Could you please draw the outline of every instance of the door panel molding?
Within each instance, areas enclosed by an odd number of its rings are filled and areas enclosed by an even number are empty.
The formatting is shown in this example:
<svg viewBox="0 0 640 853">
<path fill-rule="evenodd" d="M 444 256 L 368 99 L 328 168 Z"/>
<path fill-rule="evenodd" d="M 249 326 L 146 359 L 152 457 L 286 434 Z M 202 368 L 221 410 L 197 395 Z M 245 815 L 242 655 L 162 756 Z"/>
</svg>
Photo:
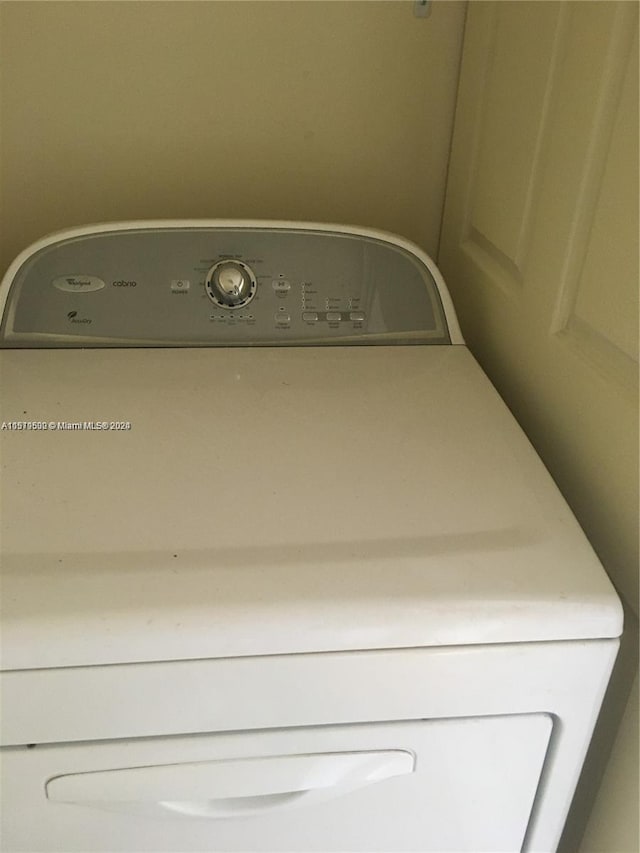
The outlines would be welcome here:
<svg viewBox="0 0 640 853">
<path fill-rule="evenodd" d="M 541 179 L 549 126 L 549 119 L 558 70 L 567 36 L 568 9 L 566 4 L 549 4 L 543 13 L 546 17 L 543 36 L 535 42 L 535 73 L 525 66 L 521 78 L 514 80 L 508 71 L 520 67 L 518 46 L 530 23 L 523 12 L 526 7 L 507 3 L 497 3 L 487 7 L 483 42 L 483 64 L 479 74 L 477 108 L 473 123 L 473 139 L 460 247 L 471 262 L 485 269 L 491 281 L 507 291 L 517 291 L 523 284 L 532 235 L 532 222 Z M 532 137 L 524 129 L 525 139 L 512 140 L 513 128 L 505 121 L 504 110 L 527 115 L 527 123 L 538 128 Z M 518 179 L 513 181 L 506 163 L 516 154 L 513 170 Z M 508 208 L 508 217 L 495 210 L 496 204 Z"/>
<path fill-rule="evenodd" d="M 632 94 L 633 83 L 637 84 L 637 5 L 624 4 L 617 7 L 610 37 L 608 43 L 588 140 L 573 221 L 571 225 L 555 308 L 550 323 L 550 333 L 557 336 L 580 357 L 613 380 L 629 386 L 636 383 L 637 352 L 625 351 L 610 330 L 594 321 L 580 315 L 579 303 L 589 271 L 590 256 L 596 239 L 597 216 L 602 206 L 605 184 L 609 178 L 608 167 L 614 162 L 612 148 L 621 115 L 625 87 L 629 96 L 626 100 L 637 103 L 637 94 Z M 608 281 L 601 281 L 600 293 L 603 300 L 608 298 Z M 633 330 L 625 338 L 634 338 Z M 635 320 L 627 318 L 632 325 Z"/>
</svg>

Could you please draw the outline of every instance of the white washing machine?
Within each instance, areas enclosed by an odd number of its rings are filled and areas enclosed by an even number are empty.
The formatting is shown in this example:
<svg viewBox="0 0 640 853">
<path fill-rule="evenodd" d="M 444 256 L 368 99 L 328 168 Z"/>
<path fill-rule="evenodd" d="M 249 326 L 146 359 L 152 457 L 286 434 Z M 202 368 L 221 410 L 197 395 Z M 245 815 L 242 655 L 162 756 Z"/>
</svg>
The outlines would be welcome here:
<svg viewBox="0 0 640 853">
<path fill-rule="evenodd" d="M 2 851 L 18 851 L 432 851 L 551 851 L 556 848 L 617 650 L 623 621 L 620 604 L 601 565 L 539 458 L 463 343 L 447 290 L 433 262 L 414 245 L 380 232 L 320 225 L 189 221 L 133 223 L 74 229 L 40 241 L 15 260 L 1 286 L 2 616 Z"/>
</svg>

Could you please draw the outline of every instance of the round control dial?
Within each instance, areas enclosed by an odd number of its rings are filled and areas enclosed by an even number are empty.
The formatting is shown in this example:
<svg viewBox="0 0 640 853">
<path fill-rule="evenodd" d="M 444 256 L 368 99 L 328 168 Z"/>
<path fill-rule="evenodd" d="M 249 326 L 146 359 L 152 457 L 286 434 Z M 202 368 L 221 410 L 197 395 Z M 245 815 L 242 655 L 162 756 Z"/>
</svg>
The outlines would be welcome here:
<svg viewBox="0 0 640 853">
<path fill-rule="evenodd" d="M 206 291 L 211 300 L 221 307 L 228 308 L 236 308 L 244 306 L 252 299 L 256 292 L 256 278 L 250 267 L 238 260 L 224 260 L 217 263 L 208 271 L 205 283 Z"/>
</svg>

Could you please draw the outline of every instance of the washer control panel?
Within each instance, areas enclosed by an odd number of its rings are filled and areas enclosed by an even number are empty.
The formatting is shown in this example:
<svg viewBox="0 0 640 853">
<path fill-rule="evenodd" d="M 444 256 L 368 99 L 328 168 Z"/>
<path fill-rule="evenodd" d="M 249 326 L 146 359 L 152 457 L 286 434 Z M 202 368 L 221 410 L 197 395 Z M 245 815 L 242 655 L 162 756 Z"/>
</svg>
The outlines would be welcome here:
<svg viewBox="0 0 640 853">
<path fill-rule="evenodd" d="M 447 344 L 451 341 L 432 262 L 389 240 L 367 234 L 285 226 L 161 225 L 150 227 L 132 225 L 68 232 L 32 251 L 2 284 L 5 299 L 0 338 L 3 347 L 144 346 L 214 346 L 364 344 Z"/>
</svg>

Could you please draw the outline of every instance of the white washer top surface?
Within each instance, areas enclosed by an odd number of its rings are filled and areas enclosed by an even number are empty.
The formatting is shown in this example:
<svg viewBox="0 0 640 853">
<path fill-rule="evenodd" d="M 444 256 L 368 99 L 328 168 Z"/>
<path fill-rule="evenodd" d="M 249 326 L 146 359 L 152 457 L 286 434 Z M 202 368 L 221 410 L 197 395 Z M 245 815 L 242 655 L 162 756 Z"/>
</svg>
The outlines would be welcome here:
<svg viewBox="0 0 640 853">
<path fill-rule="evenodd" d="M 13 669 L 308 652 L 617 637 L 622 631 L 622 612 L 618 598 L 591 547 L 530 444 L 465 346 L 35 350 L 1 351 L 2 420 L 131 422 L 130 431 L 0 431 L 2 462 L 2 669 Z"/>
</svg>

